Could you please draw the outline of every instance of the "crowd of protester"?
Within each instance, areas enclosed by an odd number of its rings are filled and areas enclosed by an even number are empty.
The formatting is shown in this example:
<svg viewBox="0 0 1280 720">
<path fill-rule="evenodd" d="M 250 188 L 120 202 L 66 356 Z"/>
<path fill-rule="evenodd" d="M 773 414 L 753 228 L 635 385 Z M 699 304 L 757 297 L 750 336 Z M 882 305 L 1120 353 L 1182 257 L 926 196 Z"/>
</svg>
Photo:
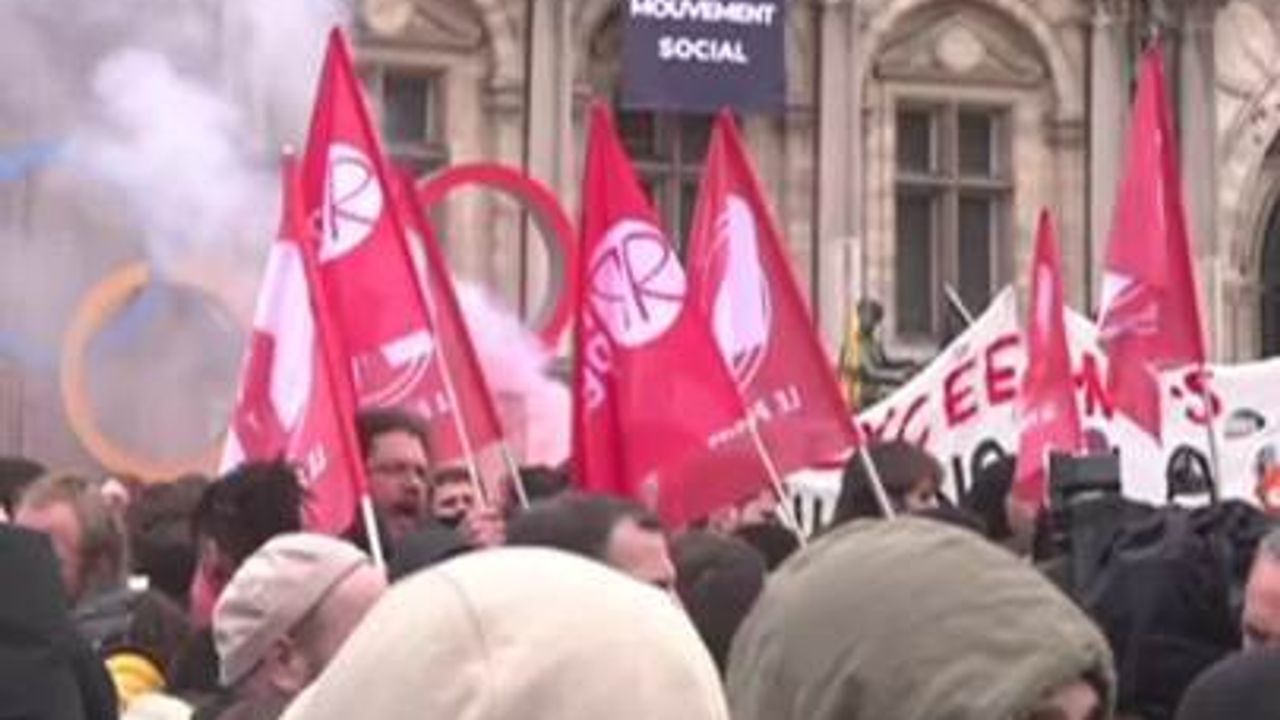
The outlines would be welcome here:
<svg viewBox="0 0 1280 720">
<path fill-rule="evenodd" d="M 214 479 L 193 475 L 162 483 L 96 479 L 53 471 L 21 458 L 0 459 L 0 699 L 0 717 L 236 720 L 378 718 L 745 720 L 1182 720 L 1280 718 L 1280 533 L 1259 510 L 1229 501 L 1197 509 L 1144 507 L 1117 498 L 1113 523 L 1089 536 L 1095 563 L 1080 564 L 1081 544 L 1052 512 L 1030 516 L 1010 500 L 1013 459 L 996 456 L 954 500 L 943 492 L 944 474 L 937 460 L 910 444 L 892 441 L 868 449 L 896 517 L 888 519 L 864 462 L 849 461 L 831 521 L 814 536 L 801 540 L 767 492 L 685 529 L 665 527 L 651 511 L 629 500 L 580 494 L 562 468 L 522 468 L 520 493 L 481 486 L 467 469 L 437 465 L 419 419 L 398 409 L 363 412 L 356 422 L 385 566 L 375 564 L 368 529 L 357 523 L 344 538 L 306 532 L 306 491 L 293 467 L 281 462 L 250 462 Z"/>
</svg>

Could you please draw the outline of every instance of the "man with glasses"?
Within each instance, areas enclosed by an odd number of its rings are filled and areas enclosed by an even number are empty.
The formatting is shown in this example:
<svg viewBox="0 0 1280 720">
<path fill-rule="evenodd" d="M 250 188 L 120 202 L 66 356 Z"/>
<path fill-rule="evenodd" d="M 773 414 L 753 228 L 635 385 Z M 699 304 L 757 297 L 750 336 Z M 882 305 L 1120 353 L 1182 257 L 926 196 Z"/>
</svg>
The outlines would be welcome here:
<svg viewBox="0 0 1280 720">
<path fill-rule="evenodd" d="M 362 410 L 357 417 L 357 429 L 372 501 L 378 519 L 384 547 L 392 548 L 421 525 L 426 515 L 427 483 L 430 477 L 431 462 L 427 432 L 420 418 L 404 410 L 388 408 Z"/>
</svg>

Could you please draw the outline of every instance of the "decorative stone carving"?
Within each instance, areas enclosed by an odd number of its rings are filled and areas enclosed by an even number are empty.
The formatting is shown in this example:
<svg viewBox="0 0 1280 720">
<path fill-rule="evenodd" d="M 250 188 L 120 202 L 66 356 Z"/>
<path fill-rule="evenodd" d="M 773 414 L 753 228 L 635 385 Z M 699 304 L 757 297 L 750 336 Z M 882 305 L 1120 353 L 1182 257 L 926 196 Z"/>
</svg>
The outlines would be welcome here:
<svg viewBox="0 0 1280 720">
<path fill-rule="evenodd" d="M 930 11 L 920 22 L 905 23 L 888 40 L 876 64 L 877 76 L 887 78 L 949 82 L 964 81 L 993 85 L 1035 86 L 1045 82 L 1048 73 L 1036 50 L 1022 30 L 993 13 L 973 7 L 957 11 L 955 5 Z"/>
<path fill-rule="evenodd" d="M 376 36 L 382 39 L 424 47 L 461 52 L 471 52 L 484 48 L 486 37 L 483 19 L 469 0 L 362 0 L 361 17 L 365 26 Z"/>
</svg>

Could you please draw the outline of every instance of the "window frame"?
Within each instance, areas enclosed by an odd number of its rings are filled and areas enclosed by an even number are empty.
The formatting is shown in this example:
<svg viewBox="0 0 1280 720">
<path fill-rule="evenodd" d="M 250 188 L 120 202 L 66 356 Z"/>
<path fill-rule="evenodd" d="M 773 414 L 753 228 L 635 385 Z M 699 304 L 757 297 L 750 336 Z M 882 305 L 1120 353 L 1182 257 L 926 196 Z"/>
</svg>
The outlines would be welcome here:
<svg viewBox="0 0 1280 720">
<path fill-rule="evenodd" d="M 933 198 L 933 216 L 928 244 L 933 260 L 930 282 L 931 306 L 927 314 L 929 329 L 904 327 L 902 313 L 894 312 L 894 335 L 910 343 L 937 343 L 946 330 L 947 303 L 945 289 L 948 285 L 961 292 L 961 238 L 960 207 L 962 198 L 979 197 L 992 199 L 997 206 L 992 221 L 996 226 L 990 234 L 988 277 L 990 281 L 989 293 L 994 293 L 1007 278 L 1008 259 L 1011 254 L 1015 188 L 1013 156 L 1015 136 L 1013 124 L 1018 104 L 1011 99 L 971 98 L 961 95 L 903 93 L 893 98 L 887 124 L 892 146 L 888 169 L 894 218 L 890 226 L 895 257 L 899 244 L 898 199 L 905 193 L 928 195 Z M 992 120 L 991 173 L 987 176 L 968 174 L 961 168 L 960 137 L 960 116 L 967 111 L 984 115 Z M 900 114 L 905 112 L 923 112 L 930 116 L 929 172 L 902 169 Z M 894 262 L 895 300 L 903 295 L 898 283 L 904 282 Z M 968 308 L 972 312 L 979 312 L 982 308 Z"/>
</svg>

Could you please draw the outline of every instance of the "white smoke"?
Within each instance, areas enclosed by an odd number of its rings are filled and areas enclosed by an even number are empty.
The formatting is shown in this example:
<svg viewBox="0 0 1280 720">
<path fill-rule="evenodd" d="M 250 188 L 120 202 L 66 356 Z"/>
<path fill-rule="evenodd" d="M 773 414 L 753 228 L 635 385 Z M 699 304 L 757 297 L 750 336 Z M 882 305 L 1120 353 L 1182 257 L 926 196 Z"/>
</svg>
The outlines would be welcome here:
<svg viewBox="0 0 1280 720">
<path fill-rule="evenodd" d="M 524 463 L 532 465 L 558 465 L 568 457 L 569 448 L 571 403 L 568 388 L 548 376 L 553 357 L 541 340 L 524 326 L 519 319 L 501 307 L 486 290 L 474 284 L 455 280 L 459 300 L 490 390 L 497 399 L 504 426 L 517 448 Z"/>
<path fill-rule="evenodd" d="M 246 322 L 279 215 L 278 151 L 283 144 L 302 144 L 328 31 L 350 20 L 347 0 L 0 0 L 0 62 L 9 70 L 0 86 L 0 153 L 47 141 L 62 147 L 55 160 L 0 188 L 0 364 L 28 357 L 57 358 L 62 334 L 88 287 L 132 260 L 144 259 L 160 276 L 197 285 Z M 235 368 L 212 367 L 211 358 L 240 357 L 234 338 L 160 332 L 148 335 L 150 344 L 102 345 L 116 355 L 100 358 L 92 385 L 119 391 L 94 396 L 99 424 L 119 439 L 147 439 L 144 455 L 207 437 L 234 393 Z M 24 428 L 64 427 L 54 361 L 24 367 Z M 52 463 L 83 462 L 68 431 L 21 438 L 20 443 Z M 126 308 L 117 316 L 121 325 L 156 317 Z M 144 294 L 168 303 L 172 293 Z M 166 318 L 172 323 L 186 323 L 180 313 Z"/>
</svg>

